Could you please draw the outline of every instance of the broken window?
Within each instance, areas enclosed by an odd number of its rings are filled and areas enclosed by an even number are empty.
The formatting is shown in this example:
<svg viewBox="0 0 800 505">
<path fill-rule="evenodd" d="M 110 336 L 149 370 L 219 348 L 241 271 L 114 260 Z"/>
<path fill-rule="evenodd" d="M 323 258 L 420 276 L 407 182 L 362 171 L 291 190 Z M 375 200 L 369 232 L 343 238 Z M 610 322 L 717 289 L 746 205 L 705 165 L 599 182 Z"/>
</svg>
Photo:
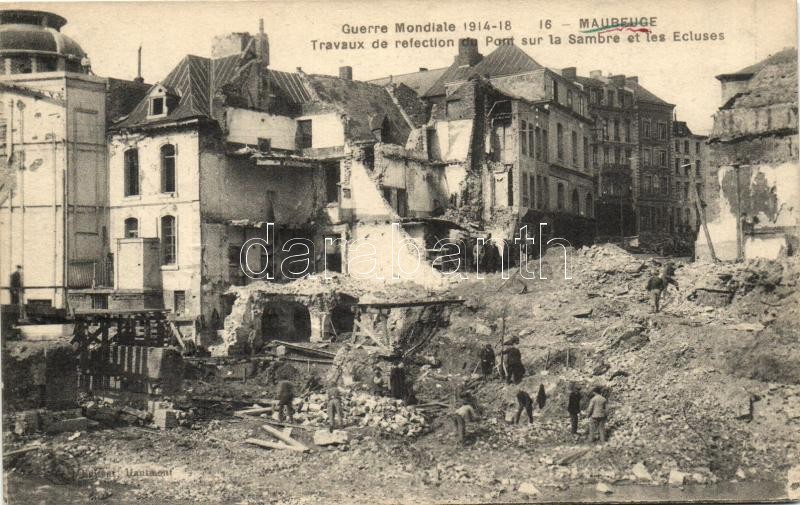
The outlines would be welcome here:
<svg viewBox="0 0 800 505">
<path fill-rule="evenodd" d="M 584 156 L 583 167 L 588 170 L 590 166 L 589 155 L 590 157 L 589 150 L 589 142 L 588 137 L 584 137 L 583 140 L 583 154 Z"/>
<path fill-rule="evenodd" d="M 173 295 L 174 301 L 173 300 L 174 313 L 179 315 L 182 314 L 186 311 L 186 291 L 174 291 Z"/>
<path fill-rule="evenodd" d="M 139 195 L 139 168 L 138 151 L 136 148 L 125 151 L 124 156 L 124 196 L 134 196 Z"/>
<path fill-rule="evenodd" d="M 139 234 L 138 225 L 138 219 L 134 218 L 127 218 L 124 222 L 124 238 L 138 238 Z"/>
<path fill-rule="evenodd" d="M 340 166 L 338 161 L 330 163 L 326 163 L 323 167 L 324 171 L 326 194 L 326 203 L 339 203 Z"/>
<path fill-rule="evenodd" d="M 542 150 L 544 161 L 549 161 L 549 142 L 548 133 L 547 129 L 542 129 L 542 138 L 543 146 Z"/>
<path fill-rule="evenodd" d="M 298 120 L 298 137 L 297 141 L 298 149 L 302 149 L 311 148 L 313 144 L 312 129 L 312 120 Z"/>
<path fill-rule="evenodd" d="M 231 284 L 237 286 L 241 286 L 246 284 L 246 277 L 243 270 L 243 265 L 241 264 L 242 252 L 242 246 L 235 244 L 229 244 L 228 249 L 228 265 L 229 279 Z"/>
<path fill-rule="evenodd" d="M 408 213 L 407 193 L 405 189 L 398 188 L 396 191 L 396 197 L 397 205 L 396 210 L 399 216 L 406 217 Z"/>
<path fill-rule="evenodd" d="M 530 205 L 532 208 L 534 203 L 533 201 L 536 189 L 536 185 L 534 175 L 530 174 L 528 178 L 529 178 L 529 189 L 530 200 Z"/>
<path fill-rule="evenodd" d="M 523 172 L 522 178 L 522 182 L 521 187 L 522 191 L 521 204 L 523 206 L 529 206 L 529 187 L 528 180 L 527 176 Z"/>
<path fill-rule="evenodd" d="M 514 206 L 513 180 L 513 172 L 510 168 L 507 173 L 508 189 L 508 206 Z"/>
<path fill-rule="evenodd" d="M 576 132 L 572 130 L 571 135 L 571 142 L 572 162 L 573 166 L 577 166 L 579 157 L 578 146 L 578 137 Z"/>
<path fill-rule="evenodd" d="M 324 268 L 329 271 L 334 272 L 342 272 L 342 254 L 341 245 L 345 241 L 338 235 L 327 235 L 324 237 L 325 257 L 325 263 Z"/>
<path fill-rule="evenodd" d="M 684 152 L 687 154 L 689 154 L 689 142 L 690 141 L 686 140 L 684 142 Z"/>
<path fill-rule="evenodd" d="M 161 147 L 161 193 L 171 193 L 175 192 L 175 176 L 176 154 L 175 146 L 171 144 L 166 144 Z"/>
<path fill-rule="evenodd" d="M 535 147 L 534 143 L 535 141 L 533 128 L 529 124 L 529 128 L 527 133 L 528 139 L 529 152 L 529 156 L 534 157 L 534 151 L 537 151 L 536 154 L 537 158 L 539 155 L 538 150 Z"/>
<path fill-rule="evenodd" d="M 620 132 L 619 121 L 615 118 L 613 121 L 613 137 L 615 141 L 619 141 L 620 139 Z"/>
<path fill-rule="evenodd" d="M 631 142 L 632 141 L 631 136 L 631 121 L 629 120 L 625 120 L 624 127 L 624 131 L 625 139 L 623 139 L 627 142 Z"/>
<path fill-rule="evenodd" d="M 559 160 L 563 160 L 564 158 L 563 132 L 563 128 L 560 122 L 557 126 L 557 156 Z"/>
<path fill-rule="evenodd" d="M 176 220 L 174 216 L 169 215 L 161 217 L 161 253 L 162 265 L 174 265 L 176 262 L 176 243 L 177 239 L 176 230 Z"/>
<path fill-rule="evenodd" d="M 523 155 L 527 155 L 529 151 L 528 150 L 528 145 L 527 132 L 528 124 L 525 120 L 521 120 L 521 134 L 520 136 L 521 152 Z"/>
</svg>

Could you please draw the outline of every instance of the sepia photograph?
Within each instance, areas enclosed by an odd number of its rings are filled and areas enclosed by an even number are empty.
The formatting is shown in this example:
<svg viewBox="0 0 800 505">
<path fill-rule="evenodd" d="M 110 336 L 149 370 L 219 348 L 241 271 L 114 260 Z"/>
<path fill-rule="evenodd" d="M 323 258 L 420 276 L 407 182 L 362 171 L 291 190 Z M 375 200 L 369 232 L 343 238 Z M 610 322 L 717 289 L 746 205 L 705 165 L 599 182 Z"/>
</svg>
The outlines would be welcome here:
<svg viewBox="0 0 800 505">
<path fill-rule="evenodd" d="M 2 502 L 12 505 L 155 504 L 387 504 L 800 503 L 800 139 L 798 135 L 798 4 L 793 0 L 440 0 L 94 1 L 0 2 L 0 318 Z"/>
</svg>

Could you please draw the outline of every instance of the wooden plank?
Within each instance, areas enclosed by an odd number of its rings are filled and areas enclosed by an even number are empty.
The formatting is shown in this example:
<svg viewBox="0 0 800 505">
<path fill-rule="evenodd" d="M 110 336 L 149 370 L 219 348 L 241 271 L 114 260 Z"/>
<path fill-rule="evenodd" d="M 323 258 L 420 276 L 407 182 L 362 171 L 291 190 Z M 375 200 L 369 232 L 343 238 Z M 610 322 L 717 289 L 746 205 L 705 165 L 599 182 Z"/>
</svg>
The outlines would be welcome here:
<svg viewBox="0 0 800 505">
<path fill-rule="evenodd" d="M 278 345 L 282 345 L 288 349 L 295 350 L 301 352 L 307 352 L 311 354 L 315 354 L 331 359 L 335 357 L 335 353 L 332 352 L 305 346 L 278 340 L 273 340 L 274 343 Z"/>
<path fill-rule="evenodd" d="M 238 417 L 258 415 L 265 413 L 270 413 L 273 411 L 273 407 L 262 407 L 260 408 L 255 408 L 245 409 L 234 412 L 234 415 Z"/>
<path fill-rule="evenodd" d="M 697 186 L 694 186 L 695 200 L 695 208 L 700 218 L 705 237 L 708 245 L 710 254 L 713 262 L 718 262 L 718 261 L 707 225 L 705 211 L 702 205 L 700 195 Z M 737 227 L 740 226 L 740 220 L 737 216 Z M 737 183 L 738 181 L 738 169 L 737 171 Z"/>
<path fill-rule="evenodd" d="M 283 442 L 297 447 L 305 450 L 309 450 L 309 448 L 300 442 L 286 435 L 280 430 L 278 430 L 267 424 L 260 426 L 267 432 L 279 440 Z"/>
<path fill-rule="evenodd" d="M 265 448 L 275 449 L 288 450 L 299 452 L 305 452 L 311 450 L 307 448 L 268 441 L 252 438 L 248 438 L 243 442 Z"/>
</svg>

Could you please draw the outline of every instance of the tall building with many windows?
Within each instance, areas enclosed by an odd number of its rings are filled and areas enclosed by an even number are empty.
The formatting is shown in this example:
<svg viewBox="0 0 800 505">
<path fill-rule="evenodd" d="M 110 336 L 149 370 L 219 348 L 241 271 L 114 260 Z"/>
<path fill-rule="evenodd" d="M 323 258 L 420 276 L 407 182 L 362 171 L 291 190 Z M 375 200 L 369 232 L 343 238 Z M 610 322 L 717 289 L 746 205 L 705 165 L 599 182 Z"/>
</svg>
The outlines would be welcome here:
<svg viewBox="0 0 800 505">
<path fill-rule="evenodd" d="M 604 75 L 599 71 L 591 71 L 589 77 L 576 77 L 577 81 L 586 89 L 589 96 L 590 113 L 594 120 L 592 140 L 592 162 L 598 174 L 598 187 L 597 218 L 599 240 L 618 240 L 622 237 L 638 235 L 640 244 L 646 248 L 661 248 L 673 240 L 674 224 L 671 206 L 671 146 L 673 105 L 656 96 L 639 83 L 638 76 Z"/>
</svg>

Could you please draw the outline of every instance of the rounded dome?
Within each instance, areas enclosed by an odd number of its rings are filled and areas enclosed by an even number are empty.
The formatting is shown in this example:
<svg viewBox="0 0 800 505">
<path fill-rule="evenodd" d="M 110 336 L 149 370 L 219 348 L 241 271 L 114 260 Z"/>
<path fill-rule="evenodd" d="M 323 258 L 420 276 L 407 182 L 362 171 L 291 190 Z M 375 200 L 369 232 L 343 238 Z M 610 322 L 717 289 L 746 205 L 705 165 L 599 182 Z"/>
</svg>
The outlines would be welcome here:
<svg viewBox="0 0 800 505">
<path fill-rule="evenodd" d="M 58 30 L 67 22 L 64 18 L 52 13 L 41 11 L 15 10 L 1 10 L 0 15 L 0 55 L 7 56 L 24 54 L 58 56 L 71 60 L 79 61 L 87 55 L 78 43 Z"/>
</svg>

